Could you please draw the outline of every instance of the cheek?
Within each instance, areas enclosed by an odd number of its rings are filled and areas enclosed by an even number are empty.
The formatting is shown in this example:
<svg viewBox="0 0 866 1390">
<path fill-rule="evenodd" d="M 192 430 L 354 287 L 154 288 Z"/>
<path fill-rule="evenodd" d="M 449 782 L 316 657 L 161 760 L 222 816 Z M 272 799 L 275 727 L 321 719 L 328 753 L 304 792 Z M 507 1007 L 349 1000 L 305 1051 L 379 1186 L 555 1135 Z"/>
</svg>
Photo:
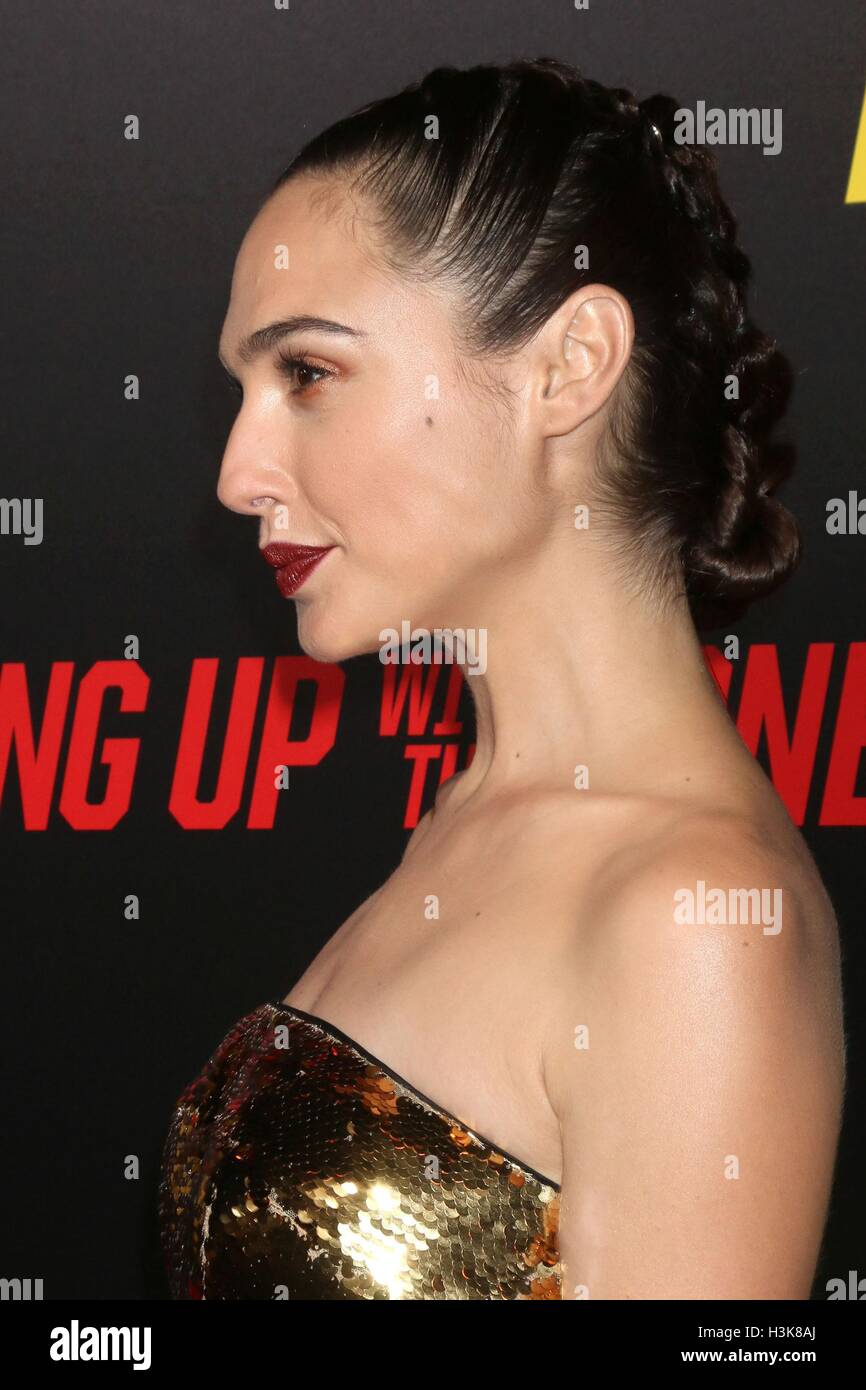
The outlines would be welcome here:
<svg viewBox="0 0 866 1390">
<path fill-rule="evenodd" d="M 491 523 L 493 508 L 482 441 L 458 421 L 437 413 L 435 401 L 432 409 L 423 409 L 400 436 L 390 441 L 390 451 L 379 456 L 383 467 L 377 468 L 375 494 L 370 502 L 369 516 L 377 519 L 380 537 L 387 537 L 389 554 L 382 557 L 390 573 L 399 568 L 405 582 L 413 573 L 425 585 L 458 577 L 485 549 L 485 538 Z"/>
<path fill-rule="evenodd" d="M 392 543 L 405 533 L 406 545 L 422 530 L 437 531 L 471 515 L 482 490 L 482 472 L 471 435 L 467 437 L 466 423 L 442 410 L 440 401 L 421 402 L 420 406 L 403 401 L 393 407 L 352 412 L 351 423 L 334 421 L 334 430 L 322 432 L 316 442 L 315 455 L 304 480 L 305 492 L 317 513 L 333 522 L 350 547 L 367 547 L 386 536 Z"/>
<path fill-rule="evenodd" d="M 514 518 L 525 510 L 509 493 L 516 472 L 509 464 L 509 439 L 500 418 L 486 404 L 453 383 L 441 383 L 439 399 L 425 399 L 426 379 L 410 370 L 390 380 L 388 390 L 371 394 L 360 390 L 342 407 L 319 419 L 304 473 L 303 488 L 314 511 L 345 545 L 347 563 L 371 575 L 407 581 L 407 569 L 422 567 L 427 580 L 490 558 L 507 547 Z"/>
</svg>

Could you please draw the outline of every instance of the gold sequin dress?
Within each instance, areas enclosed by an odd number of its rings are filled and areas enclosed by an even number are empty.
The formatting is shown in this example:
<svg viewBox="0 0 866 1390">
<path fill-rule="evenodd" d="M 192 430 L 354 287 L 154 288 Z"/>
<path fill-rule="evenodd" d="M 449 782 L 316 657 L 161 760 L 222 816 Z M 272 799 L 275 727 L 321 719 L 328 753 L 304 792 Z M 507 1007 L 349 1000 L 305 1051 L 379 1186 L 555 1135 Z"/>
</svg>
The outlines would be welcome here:
<svg viewBox="0 0 866 1390">
<path fill-rule="evenodd" d="M 238 1021 L 178 1100 L 165 1143 L 159 1197 L 161 1240 L 172 1299 L 361 1299 L 520 1300 L 561 1298 L 558 1228 L 560 1187 L 462 1124 L 330 1023 L 279 1001 L 265 1003 Z"/>
</svg>

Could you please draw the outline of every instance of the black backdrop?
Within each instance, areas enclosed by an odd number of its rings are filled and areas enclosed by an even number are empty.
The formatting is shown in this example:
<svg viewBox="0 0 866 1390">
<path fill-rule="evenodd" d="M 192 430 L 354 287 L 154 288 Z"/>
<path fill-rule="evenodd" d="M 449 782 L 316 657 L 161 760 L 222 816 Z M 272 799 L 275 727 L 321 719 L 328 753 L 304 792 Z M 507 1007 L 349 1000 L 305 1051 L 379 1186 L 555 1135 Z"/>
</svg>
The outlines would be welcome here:
<svg viewBox="0 0 866 1390">
<path fill-rule="evenodd" d="M 2 1277 L 43 1278 L 45 1299 L 165 1298 L 157 1241 L 156 1190 L 161 1145 L 176 1096 L 237 1017 L 292 985 L 331 932 L 392 870 L 418 812 L 430 804 L 441 767 L 464 766 L 472 738 L 468 697 L 449 708 L 443 670 L 427 716 L 384 720 L 385 670 L 374 656 L 317 671 L 337 686 L 318 687 L 296 643 L 294 616 L 256 556 L 256 523 L 223 512 L 213 490 L 232 411 L 215 357 L 236 246 L 268 185 L 307 136 L 355 106 L 400 87 L 434 65 L 554 55 L 607 83 L 672 93 L 682 105 L 783 109 L 783 151 L 770 157 L 754 146 L 718 147 L 722 179 L 754 268 L 753 315 L 783 343 L 798 376 L 787 430 L 799 447 L 800 466 L 783 494 L 803 525 L 807 557 L 790 585 L 739 625 L 740 657 L 730 664 L 730 704 L 801 821 L 837 909 L 844 943 L 851 1073 L 847 1117 L 831 1217 L 814 1296 L 824 1299 L 826 1279 L 866 1269 L 863 1208 L 863 940 L 866 702 L 866 630 L 862 604 L 866 534 L 828 535 L 826 504 L 866 485 L 864 474 L 864 164 L 846 202 L 864 93 L 866 13 L 857 1 L 593 0 L 584 12 L 567 0 L 295 0 L 285 11 L 264 0 L 80 0 L 74 5 L 35 0 L 8 16 L 1 53 L 4 146 L 3 498 L 43 498 L 42 543 L 3 533 L 0 735 L 3 955 Z M 214 702 L 198 797 L 213 799 L 235 671 L 262 683 L 238 809 L 212 828 L 182 826 L 169 807 L 192 663 L 217 662 Z M 248 815 L 270 684 L 275 672 L 293 752 L 290 788 L 251 826 Z M 127 374 L 140 377 L 140 400 L 123 398 Z M 123 139 L 128 114 L 140 117 L 140 139 Z M 32 729 L 41 759 L 33 765 L 27 742 Z"/>
</svg>

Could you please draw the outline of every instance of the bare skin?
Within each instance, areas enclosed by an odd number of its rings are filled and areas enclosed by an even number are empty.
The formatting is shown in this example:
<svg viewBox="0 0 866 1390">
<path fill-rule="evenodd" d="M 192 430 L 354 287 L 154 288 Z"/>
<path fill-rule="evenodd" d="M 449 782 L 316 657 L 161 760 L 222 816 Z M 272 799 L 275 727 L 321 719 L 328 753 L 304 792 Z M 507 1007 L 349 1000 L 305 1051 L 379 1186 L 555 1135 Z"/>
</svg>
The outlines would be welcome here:
<svg viewBox="0 0 866 1390">
<path fill-rule="evenodd" d="M 383 627 L 483 627 L 489 636 L 487 672 L 467 677 L 477 708 L 477 749 L 471 766 L 443 786 L 389 880 L 342 925 L 288 994 L 286 1001 L 339 1027 L 463 1122 L 561 1185 L 560 1241 L 566 1298 L 807 1298 L 826 1215 L 841 1114 L 844 1066 L 838 936 L 833 910 L 807 847 L 771 784 L 739 738 L 706 667 L 684 597 L 655 603 L 618 564 L 621 546 L 602 524 L 574 529 L 574 504 L 591 501 L 591 463 L 634 338 L 630 306 L 608 286 L 589 286 L 566 301 L 526 348 L 493 368 L 509 395 L 508 409 L 456 349 L 450 296 L 385 275 L 351 203 L 321 207 L 309 179 L 286 187 L 259 213 L 240 250 L 220 349 L 246 394 L 223 459 L 218 496 L 235 511 L 260 517 L 260 546 L 275 539 L 335 547 L 295 596 L 301 647 L 323 662 L 377 649 Z M 716 888 L 782 888 L 783 930 L 767 935 L 758 924 L 680 925 L 673 920 L 674 893 L 701 880 Z M 236 344 L 255 327 L 306 313 L 362 328 L 362 341 L 308 330 L 286 340 L 313 363 L 303 391 L 291 396 L 271 353 L 242 365 Z M 290 246 L 291 273 L 274 269 L 274 246 Z M 575 766 L 588 768 L 589 787 L 575 788 Z"/>
</svg>

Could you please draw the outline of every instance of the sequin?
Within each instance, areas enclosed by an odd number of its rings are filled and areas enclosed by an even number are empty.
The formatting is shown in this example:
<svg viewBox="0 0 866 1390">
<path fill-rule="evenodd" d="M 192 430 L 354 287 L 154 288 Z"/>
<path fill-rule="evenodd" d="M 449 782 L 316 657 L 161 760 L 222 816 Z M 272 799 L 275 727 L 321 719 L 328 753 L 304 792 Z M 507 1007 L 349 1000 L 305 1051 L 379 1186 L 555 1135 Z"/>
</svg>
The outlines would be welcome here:
<svg viewBox="0 0 866 1390">
<path fill-rule="evenodd" d="M 496 1147 L 437 1106 L 331 1024 L 282 1003 L 267 1002 L 238 1021 L 178 1100 L 165 1143 L 159 1197 L 160 1231 L 170 1294 L 173 1299 L 408 1299 L 557 1299 L 562 1296 L 558 1238 L 560 1187 Z"/>
</svg>

